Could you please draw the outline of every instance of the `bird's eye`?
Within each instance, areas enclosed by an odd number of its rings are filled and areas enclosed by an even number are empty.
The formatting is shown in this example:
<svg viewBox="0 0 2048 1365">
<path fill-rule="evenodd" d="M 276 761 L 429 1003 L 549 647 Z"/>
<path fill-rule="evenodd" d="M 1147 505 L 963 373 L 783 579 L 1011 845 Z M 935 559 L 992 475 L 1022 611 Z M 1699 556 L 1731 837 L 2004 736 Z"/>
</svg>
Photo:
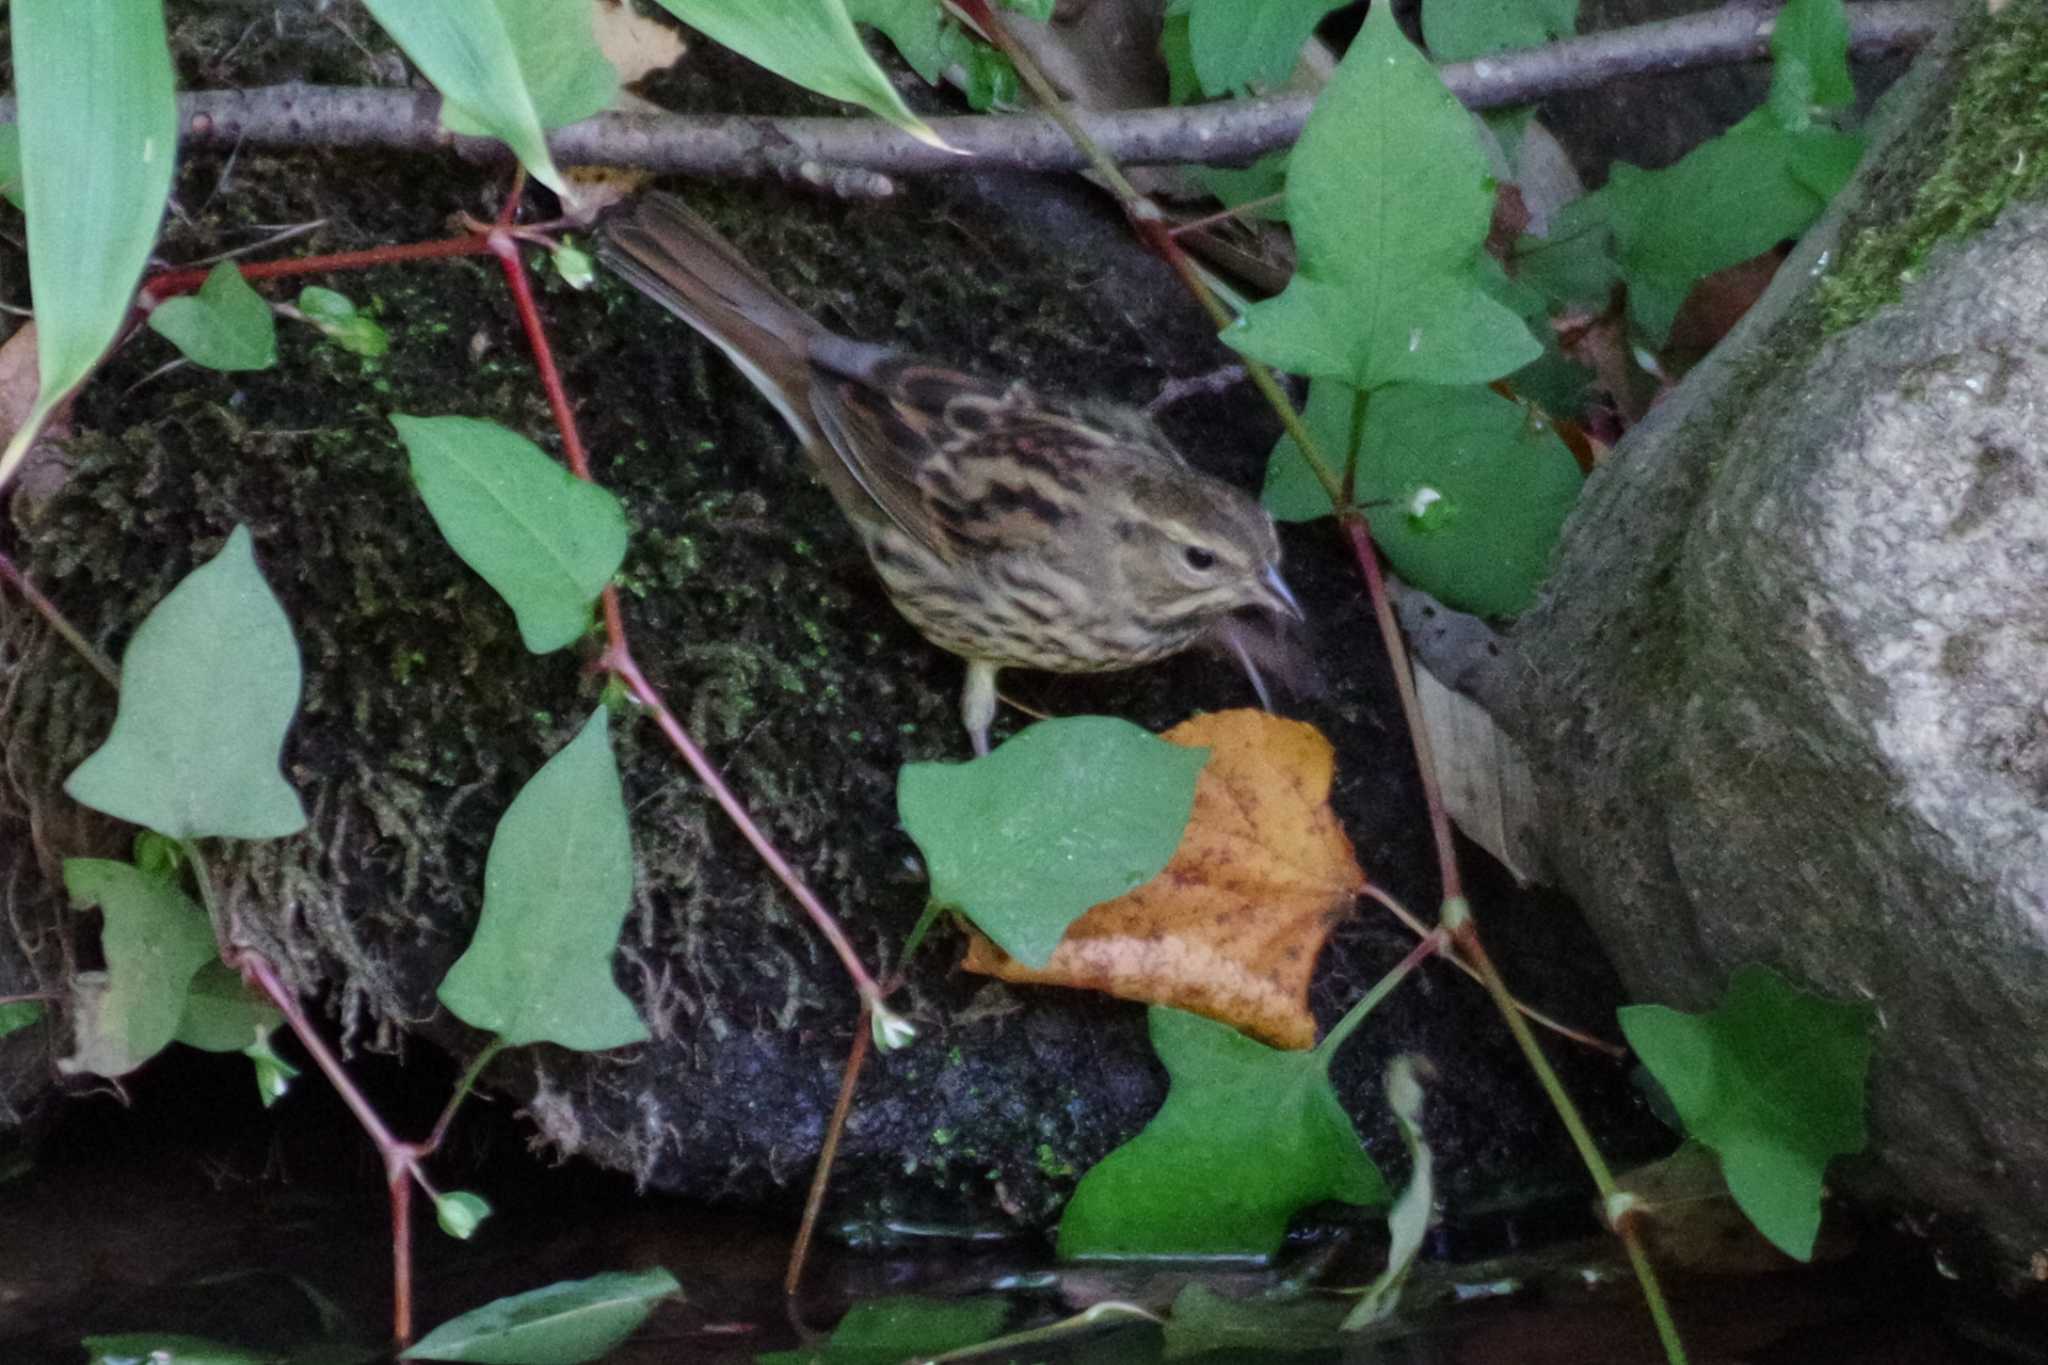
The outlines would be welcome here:
<svg viewBox="0 0 2048 1365">
<path fill-rule="evenodd" d="M 1207 572 L 1215 567 L 1217 560 L 1216 554 L 1208 548 L 1196 545 L 1185 547 L 1184 554 L 1185 561 L 1189 567 L 1199 572 Z"/>
</svg>

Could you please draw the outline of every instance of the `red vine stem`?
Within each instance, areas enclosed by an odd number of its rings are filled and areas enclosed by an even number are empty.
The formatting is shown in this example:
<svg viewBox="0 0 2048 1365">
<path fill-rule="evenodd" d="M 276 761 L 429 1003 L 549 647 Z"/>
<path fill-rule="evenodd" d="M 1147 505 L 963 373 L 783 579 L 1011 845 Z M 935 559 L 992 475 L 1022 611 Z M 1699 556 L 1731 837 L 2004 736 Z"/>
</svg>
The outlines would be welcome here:
<svg viewBox="0 0 2048 1365">
<path fill-rule="evenodd" d="M 416 1178 L 425 1184 L 419 1161 L 432 1150 L 429 1144 L 410 1143 L 396 1137 L 348 1075 L 341 1062 L 304 1013 L 294 992 L 285 984 L 265 957 L 247 949 L 228 949 L 223 959 L 254 983 L 284 1016 L 288 1026 L 376 1147 L 383 1164 L 391 1220 L 393 1292 L 393 1340 L 400 1348 L 410 1343 L 413 1334 L 411 1203 L 411 1184 Z M 203 893 L 208 893 L 208 880 L 202 872 L 198 879 Z M 188 847 L 196 872 L 204 867 Z"/>
<path fill-rule="evenodd" d="M 428 260 L 485 254 L 491 250 L 488 238 L 478 233 L 458 237 L 330 254 L 237 265 L 237 269 L 248 281 L 338 271 L 356 270 Z M 158 299 L 199 289 L 211 271 L 198 269 L 174 269 L 151 277 L 144 282 L 143 293 Z"/>
<path fill-rule="evenodd" d="M 904 1025 L 884 1004 L 884 994 L 833 916 L 755 822 L 706 755 L 673 714 L 659 691 L 649 682 L 633 657 L 615 587 L 607 586 L 601 599 L 607 641 L 602 663 L 648 712 L 673 748 L 839 956 L 865 1007 L 890 1037 L 901 1037 Z M 591 480 L 588 461 L 517 244 L 512 232 L 502 224 L 489 233 L 489 249 L 502 267 L 563 444 L 565 461 L 579 478 Z"/>
</svg>

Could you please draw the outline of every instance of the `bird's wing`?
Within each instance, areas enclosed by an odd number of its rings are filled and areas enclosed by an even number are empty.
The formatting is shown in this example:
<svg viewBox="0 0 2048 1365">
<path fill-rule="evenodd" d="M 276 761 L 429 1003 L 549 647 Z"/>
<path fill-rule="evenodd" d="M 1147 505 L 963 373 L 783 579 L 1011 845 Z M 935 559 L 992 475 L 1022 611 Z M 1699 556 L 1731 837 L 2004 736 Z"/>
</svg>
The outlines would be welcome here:
<svg viewBox="0 0 2048 1365">
<path fill-rule="evenodd" d="M 873 499 L 904 531 L 933 552 L 951 560 L 1035 549 L 1056 536 L 1067 517 L 1085 514 L 1092 466 L 1110 438 L 1088 425 L 1046 408 L 1022 385 L 1002 387 L 952 369 L 902 356 L 892 351 L 830 336 L 812 341 L 813 404 L 822 432 Z"/>
</svg>

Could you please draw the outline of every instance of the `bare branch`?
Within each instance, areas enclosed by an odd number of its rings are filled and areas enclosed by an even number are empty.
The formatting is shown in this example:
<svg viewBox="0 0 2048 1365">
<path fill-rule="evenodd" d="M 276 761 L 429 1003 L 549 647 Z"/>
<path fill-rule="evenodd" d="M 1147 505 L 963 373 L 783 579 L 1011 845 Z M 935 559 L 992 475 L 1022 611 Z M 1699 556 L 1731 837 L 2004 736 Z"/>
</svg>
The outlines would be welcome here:
<svg viewBox="0 0 2048 1365">
<path fill-rule="evenodd" d="M 1082 155 L 1053 121 L 1037 114 L 935 118 L 930 125 L 965 157 L 931 148 L 881 121 L 862 118 L 769 118 L 606 113 L 557 131 L 549 140 L 558 163 L 613 165 L 710 176 L 805 175 L 847 166 L 895 175 L 958 171 L 970 165 L 1050 171 L 1081 169 Z M 1524 104 L 1560 92 L 1592 87 L 1616 78 L 1738 63 L 1765 57 L 1776 15 L 1733 3 L 1705 13 L 1578 38 L 1440 68 L 1450 90 L 1473 110 Z M 186 146 L 322 147 L 422 151 L 452 148 L 479 159 L 502 158 L 505 150 L 491 140 L 453 137 L 438 126 L 436 97 L 427 91 L 291 86 L 182 94 L 180 108 Z M 1091 136 L 1121 164 L 1240 164 L 1293 142 L 1309 114 L 1311 96 L 1293 95 L 1082 116 Z M 1928 41 L 1950 10 L 1941 0 L 1869 0 L 1849 6 L 1851 52 L 1862 57 L 1913 49 Z M 0 123 L 13 122 L 13 100 L 0 100 Z"/>
</svg>

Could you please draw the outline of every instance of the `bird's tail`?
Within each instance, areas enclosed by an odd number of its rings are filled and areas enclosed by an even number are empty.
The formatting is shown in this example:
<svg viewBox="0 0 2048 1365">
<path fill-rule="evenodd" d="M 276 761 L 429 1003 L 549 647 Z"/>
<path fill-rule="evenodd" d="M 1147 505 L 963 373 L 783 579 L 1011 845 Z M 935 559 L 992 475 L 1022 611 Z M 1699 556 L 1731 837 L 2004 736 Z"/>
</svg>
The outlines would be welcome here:
<svg viewBox="0 0 2048 1365">
<path fill-rule="evenodd" d="M 627 212 L 608 221 L 599 239 L 599 257 L 639 291 L 660 303 L 721 348 L 775 406 L 808 445 L 817 441 L 817 428 L 808 400 L 811 343 L 824 330 L 776 289 L 731 243 L 675 196 L 657 193 L 642 196 Z"/>
</svg>

